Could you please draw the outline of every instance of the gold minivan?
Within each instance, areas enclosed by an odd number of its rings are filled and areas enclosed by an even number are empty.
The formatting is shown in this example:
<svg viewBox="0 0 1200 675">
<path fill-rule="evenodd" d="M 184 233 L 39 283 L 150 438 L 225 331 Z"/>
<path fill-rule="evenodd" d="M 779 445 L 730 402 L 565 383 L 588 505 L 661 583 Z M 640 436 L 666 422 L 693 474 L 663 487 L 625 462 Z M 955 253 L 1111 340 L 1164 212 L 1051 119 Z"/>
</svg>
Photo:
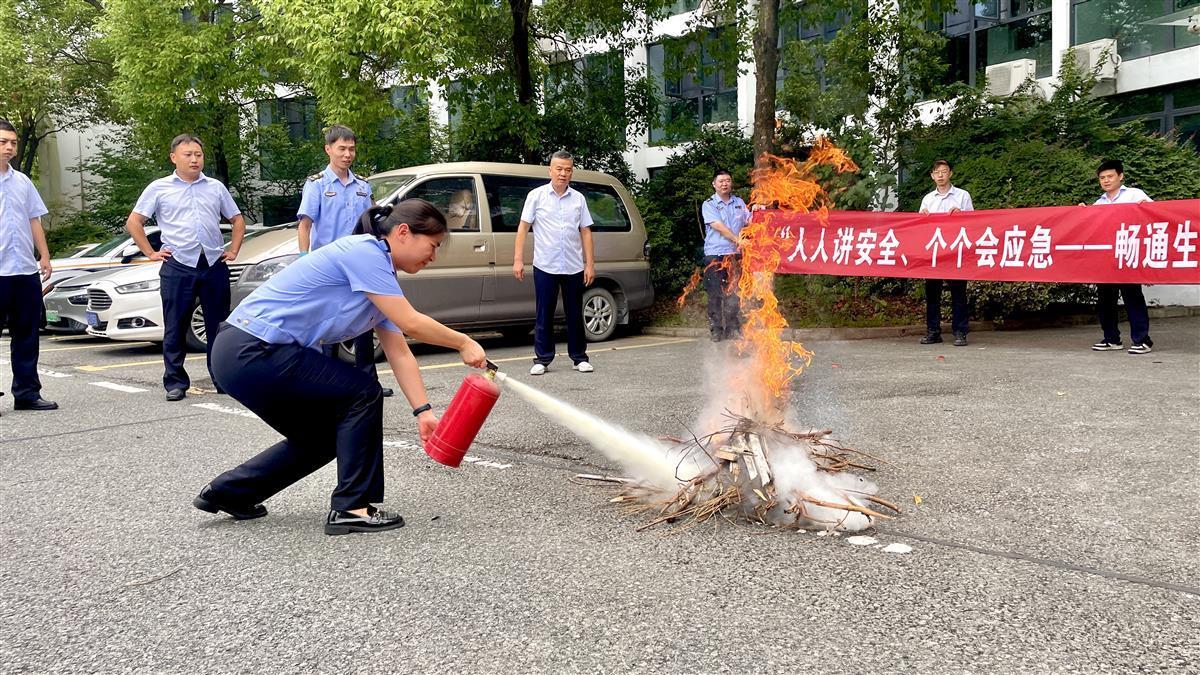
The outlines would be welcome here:
<svg viewBox="0 0 1200 675">
<path fill-rule="evenodd" d="M 417 275 L 400 275 L 400 284 L 415 308 L 448 325 L 467 329 L 496 328 L 508 336 L 525 335 L 534 325 L 535 297 L 531 275 L 519 282 L 512 274 L 516 232 L 527 193 L 549 182 L 546 166 L 475 162 L 461 162 L 418 166 L 380 173 L 369 177 L 377 203 L 384 204 L 410 198 L 423 198 L 446 213 L 450 231 L 434 263 Z M 653 301 L 646 230 L 631 195 L 617 179 L 604 173 L 576 169 L 570 186 L 585 195 L 594 223 L 592 227 L 595 259 L 595 282 L 585 289 L 583 303 L 585 331 L 590 342 L 611 338 L 619 324 L 627 324 L 633 311 L 650 306 Z M 536 226 L 525 242 L 524 261 L 531 265 Z"/>
</svg>

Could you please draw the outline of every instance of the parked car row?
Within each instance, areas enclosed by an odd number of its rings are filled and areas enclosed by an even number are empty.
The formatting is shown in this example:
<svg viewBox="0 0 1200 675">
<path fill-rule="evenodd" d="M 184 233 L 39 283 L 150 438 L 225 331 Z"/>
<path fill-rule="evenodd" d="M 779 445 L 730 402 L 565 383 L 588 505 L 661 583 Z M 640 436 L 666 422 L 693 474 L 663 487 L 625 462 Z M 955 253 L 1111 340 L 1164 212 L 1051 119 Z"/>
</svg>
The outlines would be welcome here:
<svg viewBox="0 0 1200 675">
<path fill-rule="evenodd" d="M 378 202 L 384 204 L 411 198 L 425 198 L 447 214 L 450 231 L 435 260 L 419 277 L 399 273 L 399 283 L 416 308 L 451 327 L 469 330 L 498 330 L 510 336 L 527 334 L 534 324 L 534 293 L 531 281 L 518 282 L 511 273 L 518 219 L 528 191 L 547 182 L 545 167 L 486 163 L 457 163 L 421 166 L 378 174 L 369 178 Z M 89 251 L 86 258 L 57 260 L 45 297 L 48 329 L 78 331 L 117 340 L 162 341 L 162 312 L 158 289 L 159 264 L 145 260 L 129 239 L 117 237 Z M 643 222 L 626 188 L 608 174 L 576 170 L 572 187 L 585 195 L 592 213 L 596 280 L 584 293 L 585 331 L 590 342 L 610 339 L 619 324 L 628 323 L 633 311 L 647 307 L 654 301 L 648 261 L 649 248 Z M 236 261 L 230 265 L 232 305 L 236 305 L 261 284 L 299 258 L 295 223 L 249 231 Z M 187 343 L 201 351 L 206 343 L 202 313 L 198 306 L 191 319 Z M 533 237 L 529 237 L 522 254 L 527 264 L 532 261 Z M 342 356 L 353 359 L 352 344 L 342 345 Z M 150 228 L 151 244 L 158 248 L 158 231 Z"/>
</svg>

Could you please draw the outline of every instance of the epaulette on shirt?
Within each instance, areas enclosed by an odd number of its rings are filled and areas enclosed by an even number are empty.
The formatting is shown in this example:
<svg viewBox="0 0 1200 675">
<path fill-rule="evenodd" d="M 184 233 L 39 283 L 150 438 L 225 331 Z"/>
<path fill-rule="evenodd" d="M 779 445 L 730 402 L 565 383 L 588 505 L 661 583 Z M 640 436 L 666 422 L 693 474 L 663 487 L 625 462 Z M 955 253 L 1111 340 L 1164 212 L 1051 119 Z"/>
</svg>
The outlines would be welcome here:
<svg viewBox="0 0 1200 675">
<path fill-rule="evenodd" d="M 322 175 L 321 173 L 317 173 L 312 175 L 308 176 L 307 180 L 312 181 L 319 181 Z"/>
</svg>

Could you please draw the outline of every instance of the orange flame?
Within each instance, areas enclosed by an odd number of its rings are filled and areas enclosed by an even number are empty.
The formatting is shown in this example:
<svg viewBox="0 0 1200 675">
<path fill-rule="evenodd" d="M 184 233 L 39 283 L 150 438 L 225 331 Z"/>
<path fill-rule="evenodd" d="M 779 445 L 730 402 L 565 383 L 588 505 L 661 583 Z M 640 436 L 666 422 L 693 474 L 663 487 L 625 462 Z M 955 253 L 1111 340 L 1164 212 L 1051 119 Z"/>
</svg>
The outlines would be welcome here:
<svg viewBox="0 0 1200 675">
<path fill-rule="evenodd" d="M 807 160 L 802 163 L 764 153 L 752 175 L 751 203 L 771 209 L 763 211 L 742 229 L 739 236 L 739 249 L 741 257 L 738 293 L 745 318 L 739 351 L 752 354 L 760 374 L 757 384 L 760 388 L 753 404 L 760 413 L 781 408 L 788 384 L 810 364 L 813 355 L 798 342 L 783 341 L 782 330 L 789 325 L 779 311 L 774 289 L 774 275 L 780 264 L 781 251 L 774 233 L 773 221 L 784 212 L 817 212 L 823 221 L 832 202 L 815 177 L 817 166 L 828 165 L 838 172 L 856 171 L 858 167 L 844 152 L 822 137 L 814 146 Z"/>
<path fill-rule="evenodd" d="M 687 297 L 692 293 L 702 279 L 702 270 L 697 266 L 676 301 L 678 309 L 682 310 L 685 306 Z"/>
</svg>

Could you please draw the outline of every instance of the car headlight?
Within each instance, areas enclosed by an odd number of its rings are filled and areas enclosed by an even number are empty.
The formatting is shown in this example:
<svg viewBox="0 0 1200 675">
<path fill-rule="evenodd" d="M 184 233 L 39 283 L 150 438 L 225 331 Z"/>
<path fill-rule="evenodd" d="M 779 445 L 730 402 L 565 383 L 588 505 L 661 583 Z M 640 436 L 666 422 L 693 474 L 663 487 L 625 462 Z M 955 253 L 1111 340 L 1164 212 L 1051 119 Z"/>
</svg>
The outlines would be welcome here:
<svg viewBox="0 0 1200 675">
<path fill-rule="evenodd" d="M 149 292 L 159 290 L 160 284 L 160 279 L 151 279 L 147 280 L 121 285 L 115 287 L 116 292 L 123 294 Z"/>
<path fill-rule="evenodd" d="M 243 276 L 241 282 L 248 282 L 263 283 L 279 272 L 298 258 L 297 254 L 268 259 L 256 264 Z"/>
</svg>

